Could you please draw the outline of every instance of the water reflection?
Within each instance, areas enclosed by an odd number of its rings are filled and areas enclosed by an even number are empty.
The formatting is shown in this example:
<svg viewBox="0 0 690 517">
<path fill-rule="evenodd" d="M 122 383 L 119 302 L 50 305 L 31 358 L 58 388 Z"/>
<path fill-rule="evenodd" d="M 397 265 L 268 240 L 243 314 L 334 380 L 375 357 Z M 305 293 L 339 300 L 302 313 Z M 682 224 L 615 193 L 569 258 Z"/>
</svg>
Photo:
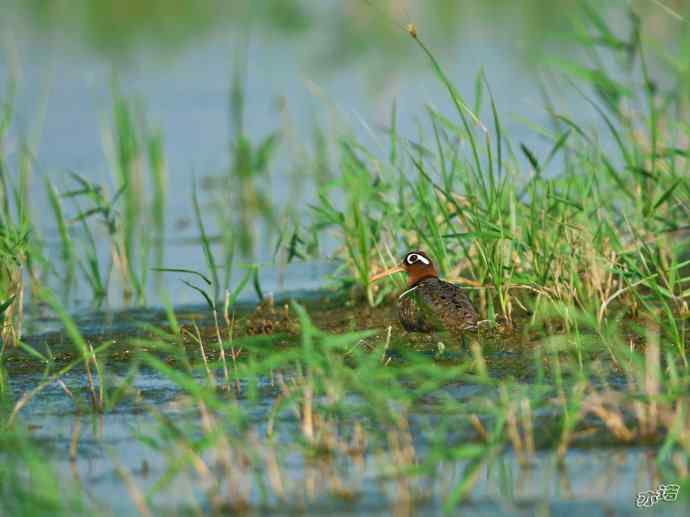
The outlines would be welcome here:
<svg viewBox="0 0 690 517">
<path fill-rule="evenodd" d="M 211 480 L 201 471 L 178 471 L 181 452 L 158 445 L 161 417 L 173 419 L 180 428 L 199 427 L 197 408 L 172 382 L 147 369 L 141 369 L 135 378 L 130 391 L 137 396 L 126 398 L 111 411 L 98 416 L 80 413 L 58 384 L 52 385 L 37 396 L 23 412 L 23 420 L 33 439 L 64 474 L 65 483 L 72 479 L 88 495 L 91 504 L 104 505 L 117 513 L 129 513 L 137 509 L 136 492 L 151 493 L 150 507 L 162 509 L 206 507 Z M 307 508 L 339 513 L 347 508 L 370 514 L 407 513 L 413 509 L 441 514 L 444 502 L 464 478 L 472 463 L 461 460 L 439 464 L 434 476 L 399 478 L 386 471 L 387 458 L 381 450 L 362 454 L 352 452 L 348 464 L 307 457 L 295 446 L 293 433 L 299 433 L 299 424 L 289 417 L 280 417 L 274 441 L 282 446 L 276 449 L 265 440 L 265 423 L 280 393 L 268 378 L 259 384 L 262 399 L 255 405 L 257 430 L 246 438 L 258 455 L 277 470 L 257 473 L 241 468 L 243 459 L 237 457 L 232 479 L 221 478 L 222 491 L 214 496 L 232 505 L 243 496 L 251 507 L 292 512 Z M 593 446 L 586 448 L 570 448 L 560 464 L 554 451 L 537 451 L 526 468 L 509 448 L 503 451 L 491 463 L 481 465 L 462 508 L 473 515 L 489 515 L 497 511 L 528 515 L 542 508 L 561 516 L 583 511 L 590 515 L 633 512 L 636 492 L 656 487 L 663 477 L 655 460 L 654 448 Z M 17 396 L 40 381 L 40 374 L 25 373 L 12 376 L 9 387 Z M 74 371 L 62 378 L 79 398 L 87 388 L 85 374 Z M 425 426 L 412 429 L 416 461 L 425 461 Z M 654 510 L 662 515 L 686 515 L 688 502 L 660 503 Z M 222 476 L 224 471 L 214 461 L 220 451 L 210 450 L 203 454 L 204 461 L 214 470 L 207 475 Z M 112 382 L 127 375 L 128 365 L 111 364 Z M 261 495 L 261 483 L 274 494 L 268 499 Z"/>
</svg>

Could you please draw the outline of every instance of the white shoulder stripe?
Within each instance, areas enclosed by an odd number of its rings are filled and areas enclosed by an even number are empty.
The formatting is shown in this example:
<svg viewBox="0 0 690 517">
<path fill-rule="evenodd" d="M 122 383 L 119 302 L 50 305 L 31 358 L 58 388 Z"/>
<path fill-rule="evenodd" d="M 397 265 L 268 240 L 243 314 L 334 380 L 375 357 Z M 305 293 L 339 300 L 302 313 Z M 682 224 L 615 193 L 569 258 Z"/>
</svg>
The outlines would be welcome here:
<svg viewBox="0 0 690 517">
<path fill-rule="evenodd" d="M 417 289 L 418 286 L 413 286 L 413 287 L 406 290 L 402 293 L 400 294 L 398 299 L 402 299 L 404 296 L 413 291 Z"/>
</svg>

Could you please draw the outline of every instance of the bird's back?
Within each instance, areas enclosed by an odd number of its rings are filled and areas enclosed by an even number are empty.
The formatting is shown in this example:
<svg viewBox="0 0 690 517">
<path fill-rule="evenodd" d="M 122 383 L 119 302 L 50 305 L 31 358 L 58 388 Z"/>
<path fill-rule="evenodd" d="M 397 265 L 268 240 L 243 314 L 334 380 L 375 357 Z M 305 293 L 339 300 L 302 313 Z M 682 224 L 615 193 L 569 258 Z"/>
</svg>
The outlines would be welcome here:
<svg viewBox="0 0 690 517">
<path fill-rule="evenodd" d="M 464 291 L 458 286 L 441 280 L 435 277 L 422 280 L 402 295 L 400 299 L 400 315 L 401 321 L 407 330 L 414 330 L 423 332 L 442 329 L 450 331 L 459 332 L 475 329 L 479 318 L 478 314 Z"/>
</svg>

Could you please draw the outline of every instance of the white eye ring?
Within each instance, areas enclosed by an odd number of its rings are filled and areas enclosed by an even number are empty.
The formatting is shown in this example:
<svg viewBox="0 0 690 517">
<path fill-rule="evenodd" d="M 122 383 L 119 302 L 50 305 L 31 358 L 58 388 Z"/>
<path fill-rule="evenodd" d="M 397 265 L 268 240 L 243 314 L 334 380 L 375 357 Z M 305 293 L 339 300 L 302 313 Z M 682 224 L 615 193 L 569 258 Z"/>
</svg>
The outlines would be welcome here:
<svg viewBox="0 0 690 517">
<path fill-rule="evenodd" d="M 425 257 L 419 254 L 415 253 L 411 253 L 406 257 L 406 261 L 408 265 L 411 265 L 419 261 L 426 265 L 430 264 L 429 260 Z"/>
</svg>

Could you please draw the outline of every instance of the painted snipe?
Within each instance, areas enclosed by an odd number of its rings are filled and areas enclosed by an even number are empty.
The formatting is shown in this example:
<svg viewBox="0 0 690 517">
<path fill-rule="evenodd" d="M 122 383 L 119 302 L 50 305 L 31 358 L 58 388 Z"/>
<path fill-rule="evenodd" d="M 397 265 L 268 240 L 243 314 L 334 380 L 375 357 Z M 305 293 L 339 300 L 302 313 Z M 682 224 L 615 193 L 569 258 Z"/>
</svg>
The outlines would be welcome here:
<svg viewBox="0 0 690 517">
<path fill-rule="evenodd" d="M 476 329 L 479 316 L 466 294 L 459 286 L 440 280 L 432 261 L 424 252 L 417 250 L 408 252 L 400 265 L 372 276 L 369 280 L 374 281 L 398 272 L 406 272 L 408 276 L 408 288 L 398 297 L 399 318 L 404 328 L 408 331 L 424 332 L 443 331 L 458 333 Z"/>
</svg>

